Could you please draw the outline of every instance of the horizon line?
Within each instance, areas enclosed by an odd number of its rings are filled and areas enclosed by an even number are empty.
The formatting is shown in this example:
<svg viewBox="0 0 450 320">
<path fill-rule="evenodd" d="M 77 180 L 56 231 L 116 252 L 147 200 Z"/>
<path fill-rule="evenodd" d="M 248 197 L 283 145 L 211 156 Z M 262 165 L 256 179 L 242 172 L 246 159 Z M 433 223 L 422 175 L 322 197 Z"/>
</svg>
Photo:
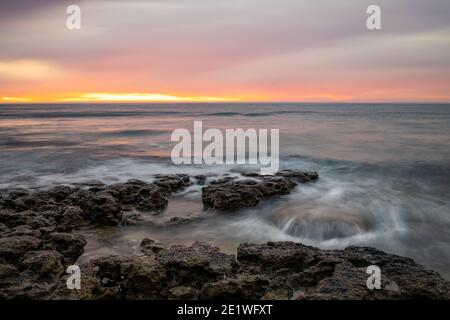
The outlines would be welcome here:
<svg viewBox="0 0 450 320">
<path fill-rule="evenodd" d="M 29 101 L 17 102 L 8 102 L 0 101 L 0 105 L 25 105 L 23 104 L 31 105 L 54 104 L 68 105 L 91 104 L 138 104 L 142 105 L 147 104 L 216 104 L 287 104 L 425 104 L 450 104 L 450 101 L 377 101 L 273 101 L 265 100 L 263 101 L 78 101 L 61 101 L 35 102 Z"/>
</svg>

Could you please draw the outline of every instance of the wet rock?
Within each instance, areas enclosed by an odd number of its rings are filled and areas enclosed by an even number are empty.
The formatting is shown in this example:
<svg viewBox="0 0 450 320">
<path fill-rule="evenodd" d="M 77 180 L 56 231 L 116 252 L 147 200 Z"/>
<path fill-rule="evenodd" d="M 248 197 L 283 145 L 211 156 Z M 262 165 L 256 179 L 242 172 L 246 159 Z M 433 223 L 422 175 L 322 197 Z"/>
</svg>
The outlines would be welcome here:
<svg viewBox="0 0 450 320">
<path fill-rule="evenodd" d="M 319 176 L 317 172 L 307 172 L 288 170 L 281 170 L 275 175 L 278 176 L 291 178 L 295 178 L 298 182 L 304 183 L 313 181 L 318 179 Z"/>
<path fill-rule="evenodd" d="M 28 190 L 21 188 L 11 188 L 13 189 L 1 190 L 1 203 L 5 208 L 9 208 L 13 207 L 13 202 L 15 199 L 29 195 L 29 194 Z"/>
<path fill-rule="evenodd" d="M 207 177 L 204 175 L 197 175 L 193 177 L 195 178 L 198 185 L 204 185 L 206 183 Z"/>
<path fill-rule="evenodd" d="M 66 271 L 62 263 L 63 255 L 56 251 L 42 250 L 40 251 L 35 251 L 27 252 L 21 260 L 20 264 L 21 268 L 26 270 L 22 273 L 22 277 L 30 278 L 36 281 L 41 281 L 54 282 Z"/>
<path fill-rule="evenodd" d="M 55 218 L 57 222 L 57 226 L 58 230 L 65 231 L 71 231 L 81 226 L 83 222 L 83 216 L 84 212 L 80 207 L 76 206 L 66 206 L 68 207 L 63 207 L 58 210 L 58 213 Z"/>
<path fill-rule="evenodd" d="M 83 252 L 86 244 L 86 241 L 83 236 L 69 233 L 60 233 L 56 232 L 49 235 L 49 241 L 45 245 L 46 248 L 58 251 L 63 255 L 65 263 L 69 265 L 74 263 Z"/>
<path fill-rule="evenodd" d="M 195 242 L 192 246 L 188 247 L 180 245 L 176 245 L 172 246 L 168 249 L 162 250 L 159 254 L 159 260 L 166 271 L 168 285 L 171 287 L 182 285 L 187 285 L 191 287 L 201 287 L 206 282 L 216 280 L 226 275 L 230 275 L 237 266 L 234 256 L 222 253 L 218 248 L 202 242 Z"/>
<path fill-rule="evenodd" d="M 278 287 L 278 289 L 268 289 L 264 297 L 273 296 L 273 292 L 279 292 L 292 287 L 295 291 L 291 296 L 296 299 L 418 299 L 450 299 L 450 283 L 444 280 L 435 272 L 425 269 L 410 259 L 386 253 L 373 248 L 355 247 L 350 247 L 344 250 L 323 250 L 289 242 L 279 242 L 281 243 L 253 244 L 244 244 L 239 247 L 237 258 L 242 272 L 250 274 L 270 274 L 271 287 Z M 368 276 L 366 272 L 367 267 L 374 264 L 380 267 L 382 274 L 382 288 L 378 290 L 368 290 L 366 283 Z"/>
<path fill-rule="evenodd" d="M 153 257 L 147 256 L 134 257 L 112 256 L 108 256 L 92 260 L 91 263 L 94 267 L 97 267 L 96 277 L 101 279 L 100 283 L 104 286 L 120 288 L 121 296 L 126 299 L 157 299 L 162 297 L 162 291 L 165 285 L 165 272 Z M 108 279 L 106 284 L 104 279 Z"/>
<path fill-rule="evenodd" d="M 131 205 L 135 204 L 138 200 L 137 194 L 141 188 L 149 186 L 143 181 L 134 179 L 128 181 L 125 183 L 121 183 L 108 186 L 106 190 L 122 204 L 125 205 Z"/>
<path fill-rule="evenodd" d="M 237 258 L 242 268 L 258 268 L 261 272 L 266 271 L 271 272 L 282 269 L 287 269 L 291 271 L 301 271 L 308 267 L 309 267 L 318 262 L 320 251 L 319 249 L 298 243 L 288 242 L 269 242 L 265 244 L 249 244 L 245 243 L 240 245 L 237 250 Z"/>
<path fill-rule="evenodd" d="M 20 281 L 20 273 L 19 271 L 14 265 L 10 264 L 4 264 L 0 263 L 0 288 L 8 288 L 17 285 Z M 0 292 L 2 291 L 1 289 Z"/>
<path fill-rule="evenodd" d="M 252 207 L 257 205 L 263 198 L 263 194 L 256 186 L 258 182 L 251 180 L 236 181 L 230 178 L 223 178 L 225 179 L 216 180 L 202 189 L 202 200 L 206 207 L 209 207 L 222 210 L 234 210 L 245 207 Z"/>
<path fill-rule="evenodd" d="M 341 260 L 333 258 L 324 258 L 316 264 L 302 272 L 293 274 L 291 277 L 291 286 L 295 289 L 316 286 L 320 280 L 332 276 L 335 270 L 335 266 L 341 262 Z"/>
<path fill-rule="evenodd" d="M 141 241 L 140 248 L 141 252 L 147 255 L 158 254 L 162 250 L 166 248 L 167 247 L 163 244 L 152 239 L 146 238 L 145 238 Z"/>
<path fill-rule="evenodd" d="M 102 279 L 99 278 L 92 264 L 88 263 L 80 266 L 81 279 L 80 277 L 81 289 L 67 289 L 67 282 L 69 275 L 65 275 L 60 278 L 54 291 L 49 296 L 50 299 L 59 300 L 115 300 L 121 298 L 119 287 L 109 286 L 105 286 L 101 283 Z"/>
<path fill-rule="evenodd" d="M 319 176 L 317 172 L 309 172 L 290 170 L 281 170 L 274 175 L 272 176 L 284 177 L 293 179 L 295 182 L 299 182 L 304 183 L 313 181 L 318 179 Z M 243 171 L 245 172 L 240 172 L 242 176 L 257 178 L 269 177 L 271 176 L 263 175 L 259 174 L 261 173 L 255 172 L 249 172 Z"/>
<path fill-rule="evenodd" d="M 246 207 L 253 207 L 257 205 L 263 200 L 274 196 L 287 194 L 296 186 L 290 179 L 282 177 L 264 177 L 259 180 L 252 180 L 248 179 L 244 180 L 238 180 L 228 177 L 222 179 L 213 181 L 207 186 L 202 189 L 202 200 L 207 207 L 223 210 L 234 210 Z"/>
<path fill-rule="evenodd" d="M 68 205 L 79 206 L 80 208 L 84 208 L 84 204 L 86 203 L 88 199 L 93 193 L 93 192 L 83 189 L 76 189 L 64 200 L 63 204 Z"/>
<path fill-rule="evenodd" d="M 32 229 L 30 226 L 26 225 L 21 225 L 12 229 L 8 234 L 8 236 L 21 236 L 25 235 L 30 236 L 37 238 L 38 238 L 41 236 L 41 232 L 38 230 Z"/>
<path fill-rule="evenodd" d="M 176 174 L 172 175 L 156 175 L 154 176 L 155 180 L 152 183 L 164 189 L 168 192 L 172 193 L 173 192 L 179 191 L 191 185 L 192 183 L 189 176 L 185 174 Z"/>
<path fill-rule="evenodd" d="M 103 225 L 116 225 L 120 222 L 122 215 L 122 209 L 119 203 L 109 193 L 103 192 L 98 192 L 100 193 L 95 193 L 88 196 L 83 208 L 86 218 L 96 224 Z"/>
<path fill-rule="evenodd" d="M 0 263 L 15 262 L 19 260 L 26 252 L 37 250 L 41 243 L 41 240 L 37 238 L 31 236 L 25 235 L 20 236 L 9 236 L 0 238 Z"/>
<path fill-rule="evenodd" d="M 37 197 L 34 195 L 28 195 L 28 194 L 21 197 L 19 197 L 11 201 L 11 207 L 17 211 L 21 211 L 30 210 L 38 206 L 42 206 L 42 205 L 46 204 L 46 202 L 41 200 Z"/>
<path fill-rule="evenodd" d="M 104 185 L 105 184 L 101 181 L 97 180 L 88 180 L 88 181 L 73 183 L 74 186 L 85 187 L 103 187 Z"/>
<path fill-rule="evenodd" d="M 48 195 L 57 202 L 60 202 L 66 199 L 75 189 L 69 186 L 66 186 L 62 185 L 60 186 L 56 186 L 52 188 L 47 191 Z"/>
<path fill-rule="evenodd" d="M 140 210 L 147 211 L 155 211 L 162 210 L 167 207 L 168 203 L 168 195 L 167 190 L 154 186 L 150 186 L 139 189 L 136 196 L 136 208 Z"/>
<path fill-rule="evenodd" d="M 10 230 L 5 224 L 1 223 L 0 224 L 0 236 L 4 235 L 5 234 L 10 232 Z"/>
<path fill-rule="evenodd" d="M 27 245 L 22 251 L 21 257 L 0 262 L 0 298 L 67 299 L 289 299 L 449 299 L 450 284 L 433 271 L 426 270 L 410 259 L 385 253 L 376 249 L 351 247 L 344 250 L 323 250 L 290 242 L 258 244 L 244 244 L 239 247 L 236 261 L 235 256 L 225 254 L 209 244 L 198 242 L 189 247 L 178 245 L 162 249 L 159 253 L 140 256 L 108 256 L 94 259 L 81 266 L 82 290 L 68 290 L 66 286 L 67 276 L 64 272 L 65 256 L 64 250 L 46 249 L 28 250 L 39 245 Z M 378 290 L 369 290 L 366 285 L 367 278 L 366 267 L 376 262 L 382 273 L 382 288 Z M 16 247 L 18 242 L 8 239 L 7 243 Z M 142 242 L 149 245 L 150 249 L 154 242 L 149 239 Z M 21 243 L 25 242 L 29 236 L 22 236 Z"/>
</svg>

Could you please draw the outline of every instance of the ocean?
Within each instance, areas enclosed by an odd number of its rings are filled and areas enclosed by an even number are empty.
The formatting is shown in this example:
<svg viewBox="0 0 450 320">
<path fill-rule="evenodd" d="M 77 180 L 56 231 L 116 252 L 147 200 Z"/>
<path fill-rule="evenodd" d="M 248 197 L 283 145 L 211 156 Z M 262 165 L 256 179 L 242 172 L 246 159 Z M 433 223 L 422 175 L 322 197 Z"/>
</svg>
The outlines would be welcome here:
<svg viewBox="0 0 450 320">
<path fill-rule="evenodd" d="M 202 120 L 204 128 L 275 128 L 280 130 L 280 168 L 315 171 L 321 175 L 317 182 L 298 186 L 290 195 L 261 203 L 258 207 L 225 214 L 203 209 L 201 201 L 201 186 L 195 185 L 173 196 L 166 211 L 159 215 L 149 214 L 143 223 L 98 229 L 85 229 L 78 231 L 86 236 L 88 243 L 80 261 L 110 253 L 131 254 L 138 252 L 141 238 L 148 237 L 165 242 L 187 244 L 197 241 L 207 241 L 227 252 L 234 252 L 238 244 L 244 242 L 295 241 L 328 249 L 345 247 L 350 245 L 371 246 L 388 252 L 410 257 L 450 279 L 450 104 L 386 104 L 210 103 L 174 104 L 0 104 L 0 187 L 46 188 L 60 184 L 75 184 L 93 180 L 114 183 L 133 179 L 150 180 L 153 174 L 177 173 L 222 175 L 234 173 L 243 166 L 176 166 L 171 163 L 170 153 L 173 146 L 170 137 L 173 130 L 179 128 L 192 129 L 194 121 Z M 168 226 L 167 220 L 174 217 L 186 217 L 190 222 Z"/>
</svg>

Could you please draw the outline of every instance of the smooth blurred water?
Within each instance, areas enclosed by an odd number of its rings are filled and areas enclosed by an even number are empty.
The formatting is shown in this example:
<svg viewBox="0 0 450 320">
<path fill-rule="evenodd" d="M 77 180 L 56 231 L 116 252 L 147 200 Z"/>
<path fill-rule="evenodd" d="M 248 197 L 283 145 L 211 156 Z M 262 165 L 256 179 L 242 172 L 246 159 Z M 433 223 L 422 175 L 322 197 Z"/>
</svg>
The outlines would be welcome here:
<svg viewBox="0 0 450 320">
<path fill-rule="evenodd" d="M 168 210 L 160 217 L 149 217 L 149 224 L 83 231 L 89 239 L 85 258 L 106 253 L 131 253 L 137 250 L 140 240 L 145 236 L 172 243 L 184 243 L 203 239 L 232 252 L 238 243 L 248 241 L 292 240 L 327 248 L 340 248 L 350 245 L 368 245 L 410 257 L 450 278 L 450 105 L 363 104 L 134 104 L 0 105 L 0 188 L 19 186 L 33 188 L 98 179 L 110 183 L 135 178 L 147 180 L 155 173 L 221 174 L 230 172 L 231 167 L 173 166 L 169 158 L 172 145 L 170 135 L 175 128 L 192 129 L 194 120 L 203 120 L 204 128 L 280 128 L 281 168 L 319 171 L 321 177 L 317 183 L 299 186 L 288 196 L 228 215 L 203 210 L 201 203 L 201 187 L 194 186 L 171 199 Z M 167 227 L 164 222 L 171 217 L 190 217 L 190 223 Z"/>
</svg>

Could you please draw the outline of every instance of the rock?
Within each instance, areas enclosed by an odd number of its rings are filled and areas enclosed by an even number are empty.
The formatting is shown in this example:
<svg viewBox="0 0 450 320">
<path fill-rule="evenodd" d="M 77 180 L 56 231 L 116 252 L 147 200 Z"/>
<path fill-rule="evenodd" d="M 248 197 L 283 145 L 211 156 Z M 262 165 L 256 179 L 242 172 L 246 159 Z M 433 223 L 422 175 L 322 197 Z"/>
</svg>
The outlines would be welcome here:
<svg viewBox="0 0 450 320">
<path fill-rule="evenodd" d="M 143 181 L 134 179 L 128 181 L 125 183 L 121 183 L 108 186 L 106 190 L 112 195 L 123 205 L 135 205 L 138 200 L 137 193 L 138 195 L 139 190 L 149 185 Z"/>
<path fill-rule="evenodd" d="M 50 299 L 59 300 L 115 300 L 121 298 L 119 287 L 109 286 L 104 286 L 101 282 L 102 279 L 99 278 L 91 263 L 80 265 L 81 280 L 80 278 L 81 285 L 81 289 L 67 289 L 67 282 L 69 275 L 65 275 L 60 278 L 54 291 L 49 296 Z"/>
<path fill-rule="evenodd" d="M 33 211 L 29 211 L 16 212 L 9 210 L 0 210 L 0 222 L 7 226 L 7 227 L 12 228 L 23 225 L 26 225 L 34 229 L 55 225 L 56 222 L 54 220 L 46 218 L 40 213 Z"/>
<path fill-rule="evenodd" d="M 108 256 L 92 260 L 91 263 L 94 267 L 98 267 L 98 271 L 95 276 L 103 280 L 103 286 L 120 288 L 121 295 L 126 299 L 156 299 L 161 298 L 162 292 L 165 285 L 165 272 L 154 258 L 149 256 L 134 257 Z M 108 279 L 107 284 L 103 279 Z"/>
<path fill-rule="evenodd" d="M 10 230 L 5 224 L 1 223 L 0 224 L 0 236 L 1 236 L 10 232 Z"/>
<path fill-rule="evenodd" d="M 449 299 L 450 284 L 433 271 L 426 270 L 410 259 L 390 254 L 371 248 L 350 247 L 344 250 L 322 250 L 296 243 L 286 242 L 259 244 L 242 244 L 238 249 L 237 256 L 224 254 L 209 244 L 198 242 L 189 247 L 177 245 L 162 249 L 156 254 L 137 256 L 109 256 L 93 259 L 88 263 L 81 266 L 82 290 L 68 290 L 66 286 L 67 276 L 64 271 L 65 250 L 45 249 L 27 250 L 38 245 L 27 245 L 16 258 L 0 261 L 0 298 L 65 299 L 286 299 L 416 299 Z M 366 285 L 367 278 L 366 267 L 375 263 L 382 269 L 382 288 L 378 290 L 369 290 Z M 56 238 L 63 238 L 67 241 L 67 235 L 51 234 L 51 244 L 61 244 Z M 150 248 L 156 243 L 149 238 L 142 242 Z M 8 239 L 7 243 L 18 249 L 17 240 Z M 23 235 L 20 243 L 33 242 Z M 45 240 L 42 246 L 46 246 L 50 240 Z"/>
<path fill-rule="evenodd" d="M 45 245 L 46 248 L 58 251 L 63 255 L 65 263 L 69 265 L 73 264 L 83 252 L 86 241 L 83 236 L 69 233 L 60 233 L 56 232 L 49 235 L 49 241 Z"/>
<path fill-rule="evenodd" d="M 154 181 L 150 184 L 140 180 L 130 180 L 125 183 L 112 185 L 107 187 L 106 191 L 116 198 L 120 204 L 133 208 L 145 211 L 160 211 L 166 208 L 168 203 L 168 197 L 170 193 L 182 190 L 191 184 L 189 176 L 180 174 L 181 175 L 156 175 Z"/>
<path fill-rule="evenodd" d="M 168 192 L 170 193 L 174 192 L 179 191 L 191 185 L 190 177 L 188 175 L 184 174 L 175 174 L 171 175 L 156 175 L 154 176 L 155 180 L 152 183 L 164 189 Z"/>
<path fill-rule="evenodd" d="M 28 194 L 21 197 L 19 197 L 13 200 L 11 206 L 14 210 L 18 211 L 22 211 L 34 209 L 35 207 L 40 206 L 46 204 L 46 202 L 41 200 L 34 195 L 30 195 Z"/>
<path fill-rule="evenodd" d="M 37 238 L 39 238 L 41 234 L 42 233 L 38 230 L 32 229 L 30 226 L 26 225 L 21 225 L 12 229 L 8 234 L 8 236 L 21 236 L 25 235 L 30 236 Z"/>
<path fill-rule="evenodd" d="M 56 186 L 48 190 L 47 193 L 48 194 L 50 198 L 54 199 L 56 202 L 60 202 L 66 199 L 75 189 L 69 186 L 59 185 L 61 186 Z"/>
<path fill-rule="evenodd" d="M 198 185 L 204 185 L 206 183 L 207 177 L 204 175 L 197 175 L 193 177 L 195 178 Z"/>
<path fill-rule="evenodd" d="M 15 199 L 29 195 L 29 194 L 28 190 L 21 188 L 14 188 L 12 189 L 6 190 L 2 190 L 1 193 L 1 202 L 2 206 L 6 208 L 10 208 L 14 207 L 13 203 Z"/>
<path fill-rule="evenodd" d="M 427 270 L 417 264 L 411 259 L 385 253 L 374 248 L 356 247 L 350 247 L 343 250 L 322 250 L 290 242 L 282 242 L 278 243 L 256 244 L 243 244 L 239 246 L 237 259 L 240 265 L 240 272 L 245 274 L 270 275 L 270 287 L 262 298 L 273 297 L 273 293 L 286 291 L 287 287 L 296 290 L 291 296 L 297 299 L 348 299 L 352 300 L 365 299 L 450 299 L 450 284 L 444 280 L 435 272 Z M 367 267 L 374 264 L 380 267 L 382 275 L 382 290 L 371 290 L 367 288 L 366 282 L 369 275 L 366 273 Z"/>
<path fill-rule="evenodd" d="M 205 300 L 222 299 L 238 299 L 251 300 L 260 299 L 265 294 L 270 282 L 265 277 L 257 275 L 238 275 L 236 278 L 225 279 L 215 282 L 205 284 L 201 292 L 200 298 Z"/>
<path fill-rule="evenodd" d="M 93 192 L 88 190 L 82 189 L 75 189 L 63 202 L 64 205 L 69 205 L 78 206 L 83 209 L 89 197 L 90 197 L 95 193 Z"/>
<path fill-rule="evenodd" d="M 307 172 L 288 170 L 281 170 L 275 175 L 278 176 L 291 178 L 295 178 L 298 182 L 304 183 L 312 181 L 317 180 L 319 176 L 317 172 Z"/>
<path fill-rule="evenodd" d="M 78 206 L 68 206 L 66 207 L 62 207 L 59 211 L 55 218 L 56 218 L 57 222 L 57 228 L 62 231 L 71 231 L 76 228 L 80 227 L 83 222 L 83 217 L 84 211 Z"/>
<path fill-rule="evenodd" d="M 122 209 L 120 205 L 109 193 L 105 192 L 100 192 L 89 195 L 83 207 L 84 212 L 86 218 L 96 224 L 103 225 L 117 225 L 121 221 L 122 213 Z"/>
<path fill-rule="evenodd" d="M 8 288 L 17 285 L 20 281 L 20 274 L 19 270 L 13 265 L 11 264 L 0 264 L 0 292 L 2 291 L 1 288 Z M 1 294 L 0 297 L 2 297 Z"/>
<path fill-rule="evenodd" d="M 223 210 L 234 210 L 246 207 L 253 207 L 259 204 L 263 200 L 274 196 L 287 194 L 296 186 L 290 179 L 282 177 L 264 177 L 260 180 L 236 180 L 229 177 L 211 182 L 212 183 L 202 189 L 202 200 L 207 207 Z"/>
<path fill-rule="evenodd" d="M 194 289 L 195 288 L 181 286 L 177 286 L 170 289 L 169 289 L 167 294 L 168 298 L 168 299 L 177 300 L 194 300 L 198 299 L 198 290 Z"/>
<path fill-rule="evenodd" d="M 0 238 L 0 263 L 7 263 L 11 262 L 13 263 L 18 261 L 26 252 L 37 250 L 41 243 L 41 240 L 37 238 L 31 236 L 25 235 L 20 236 L 9 236 Z"/>
<path fill-rule="evenodd" d="M 159 254 L 159 260 L 162 264 L 166 272 L 168 280 L 168 286 L 173 287 L 181 285 L 186 285 L 197 288 L 201 287 L 205 282 L 217 280 L 223 276 L 232 274 L 237 265 L 234 256 L 222 253 L 218 248 L 202 242 L 195 242 L 192 246 L 188 247 L 180 245 L 175 245 L 163 250 Z"/>
<path fill-rule="evenodd" d="M 291 277 L 291 284 L 293 288 L 299 288 L 312 287 L 317 285 L 319 281 L 325 278 L 332 276 L 335 270 L 335 266 L 341 262 L 341 260 L 333 258 L 329 258 L 325 257 L 316 264 L 302 272 L 293 274 Z"/>
<path fill-rule="evenodd" d="M 216 180 L 202 189 L 202 200 L 206 207 L 209 207 L 222 210 L 234 210 L 246 207 L 252 207 L 257 205 L 263 198 L 263 194 L 256 186 L 258 183 L 252 180 L 235 181 L 234 179 L 224 178 L 225 179 Z"/>
<path fill-rule="evenodd" d="M 63 255 L 56 251 L 42 250 L 40 251 L 35 251 L 27 252 L 21 260 L 20 265 L 25 270 L 22 274 L 22 277 L 27 277 L 37 281 L 55 282 L 65 271 L 62 263 Z"/>
<path fill-rule="evenodd" d="M 141 242 L 140 247 L 141 252 L 147 255 L 158 254 L 162 250 L 166 248 L 167 247 L 163 244 L 154 240 L 148 238 L 144 238 Z"/>
<path fill-rule="evenodd" d="M 282 269 L 286 269 L 297 272 L 305 269 L 317 263 L 320 258 L 320 250 L 316 248 L 297 243 L 289 242 L 269 242 L 265 244 L 249 244 L 245 243 L 240 245 L 237 250 L 237 258 L 242 268 L 257 268 L 262 272 L 266 271 L 271 272 Z"/>
<path fill-rule="evenodd" d="M 136 195 L 136 208 L 140 210 L 147 211 L 158 211 L 162 210 L 167 207 L 168 203 L 168 193 L 167 189 L 163 189 L 157 186 L 156 187 L 152 185 L 153 186 L 144 187 L 139 190 Z"/>
<path fill-rule="evenodd" d="M 88 181 L 73 183 L 74 186 L 91 187 L 103 187 L 104 185 L 105 184 L 101 181 L 97 180 L 88 180 Z"/>
</svg>

